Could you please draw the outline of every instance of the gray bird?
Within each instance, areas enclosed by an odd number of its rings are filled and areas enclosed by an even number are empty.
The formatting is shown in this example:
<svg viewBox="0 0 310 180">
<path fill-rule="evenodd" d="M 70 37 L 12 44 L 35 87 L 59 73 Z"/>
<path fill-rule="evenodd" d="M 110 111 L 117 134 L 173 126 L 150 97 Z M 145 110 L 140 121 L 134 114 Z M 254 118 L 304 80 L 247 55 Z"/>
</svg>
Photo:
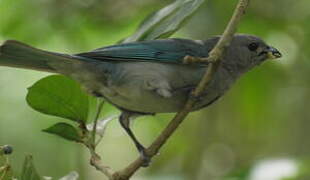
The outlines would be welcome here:
<svg viewBox="0 0 310 180">
<path fill-rule="evenodd" d="M 145 153 L 145 149 L 139 142 L 134 135 L 129 126 L 129 118 L 134 115 L 178 112 L 183 106 L 187 100 L 190 92 L 194 89 L 201 79 L 209 63 L 188 64 L 184 64 L 183 60 L 185 56 L 200 57 L 208 57 L 208 54 L 216 44 L 220 37 L 218 36 L 205 40 L 171 39 L 164 39 L 121 44 L 100 48 L 89 52 L 70 55 L 45 51 L 37 49 L 16 41 L 10 40 L 5 42 L 0 48 L 0 65 L 5 66 L 38 70 L 62 74 L 72 78 L 79 82 L 90 94 L 103 98 L 118 108 L 122 111 L 119 121 L 133 141 L 144 159 L 147 166 L 149 159 Z M 281 53 L 276 49 L 267 45 L 264 41 L 257 37 L 252 35 L 235 35 L 229 47 L 225 52 L 218 69 L 213 78 L 200 99 L 193 109 L 196 110 L 206 107 L 211 104 L 224 94 L 237 79 L 243 74 L 268 59 L 273 59 L 281 57 Z"/>
</svg>

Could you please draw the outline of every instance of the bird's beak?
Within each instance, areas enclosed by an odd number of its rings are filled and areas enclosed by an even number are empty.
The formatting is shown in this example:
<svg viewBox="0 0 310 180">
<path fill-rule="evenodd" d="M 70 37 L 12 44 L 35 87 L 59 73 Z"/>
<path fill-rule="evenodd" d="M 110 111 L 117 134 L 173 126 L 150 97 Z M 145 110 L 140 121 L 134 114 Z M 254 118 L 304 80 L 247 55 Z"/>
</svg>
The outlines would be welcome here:
<svg viewBox="0 0 310 180">
<path fill-rule="evenodd" d="M 282 56 L 282 54 L 275 48 L 270 46 L 266 48 L 265 52 L 267 53 L 267 57 L 270 59 L 275 59 L 283 57 Z"/>
</svg>

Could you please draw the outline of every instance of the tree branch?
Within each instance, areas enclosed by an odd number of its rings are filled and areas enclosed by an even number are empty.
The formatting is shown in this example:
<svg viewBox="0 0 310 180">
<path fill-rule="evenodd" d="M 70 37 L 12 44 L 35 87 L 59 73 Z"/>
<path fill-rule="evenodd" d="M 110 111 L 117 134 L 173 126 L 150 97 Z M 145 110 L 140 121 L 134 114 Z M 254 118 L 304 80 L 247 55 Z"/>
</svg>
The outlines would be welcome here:
<svg viewBox="0 0 310 180">
<path fill-rule="evenodd" d="M 202 79 L 191 95 L 181 111 L 178 113 L 176 115 L 162 132 L 157 138 L 146 150 L 147 154 L 151 157 L 155 156 L 168 139 L 183 121 L 196 103 L 197 99 L 202 93 L 208 85 L 217 69 L 223 54 L 223 53 L 229 45 L 232 40 L 242 16 L 244 14 L 247 7 L 249 3 L 249 0 L 240 0 L 223 34 L 220 39 L 216 45 L 209 54 L 209 58 L 197 58 L 204 62 L 206 61 L 210 63 Z M 119 171 L 115 172 L 113 176 L 113 180 L 127 180 L 142 166 L 143 162 L 141 156 L 127 167 Z"/>
<path fill-rule="evenodd" d="M 113 180 L 113 176 L 114 172 L 110 167 L 103 165 L 102 160 L 101 162 L 101 158 L 95 151 L 95 150 L 90 147 L 88 148 L 89 150 L 91 155 L 90 162 L 91 165 L 96 168 L 96 170 L 100 171 L 101 172 L 107 177 L 112 180 Z"/>
</svg>

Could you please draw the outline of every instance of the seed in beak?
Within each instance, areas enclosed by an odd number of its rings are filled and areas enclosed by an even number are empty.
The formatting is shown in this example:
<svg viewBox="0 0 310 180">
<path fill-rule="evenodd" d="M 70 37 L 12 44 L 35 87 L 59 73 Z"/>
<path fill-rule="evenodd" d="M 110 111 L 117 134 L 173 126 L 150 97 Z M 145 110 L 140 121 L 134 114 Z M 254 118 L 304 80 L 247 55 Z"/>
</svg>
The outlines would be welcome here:
<svg viewBox="0 0 310 180">
<path fill-rule="evenodd" d="M 267 54 L 268 58 L 272 59 L 276 59 L 282 57 L 282 55 L 277 49 L 272 47 L 268 47 L 267 52 Z"/>
</svg>

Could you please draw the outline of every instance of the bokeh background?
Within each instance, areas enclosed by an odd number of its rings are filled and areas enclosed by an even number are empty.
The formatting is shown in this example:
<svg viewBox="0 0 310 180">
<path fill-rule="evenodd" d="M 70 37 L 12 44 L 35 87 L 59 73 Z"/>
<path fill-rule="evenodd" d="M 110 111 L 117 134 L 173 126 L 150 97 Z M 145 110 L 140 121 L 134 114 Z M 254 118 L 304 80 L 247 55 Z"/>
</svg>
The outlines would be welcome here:
<svg viewBox="0 0 310 180">
<path fill-rule="evenodd" d="M 134 180 L 264 180 L 310 180 L 310 108 L 310 49 L 310 0 L 282 0 L 266 1 L 252 0 L 251 5 L 239 28 L 238 32 L 258 35 L 283 53 L 283 57 L 279 60 L 269 61 L 243 76 L 227 94 L 211 107 L 192 113 L 163 148 L 160 154 L 154 159 L 151 167 L 139 171 Z M 112 44 L 132 34 L 143 19 L 152 12 L 170 4 L 172 0 L 37 0 L 0 0 L 0 41 L 15 39 L 46 50 L 68 53 L 76 53 Z M 79 172 L 81 180 L 105 179 L 102 175 L 88 165 L 88 152 L 81 146 L 40 131 L 63 119 L 41 114 L 31 109 L 25 100 L 28 87 L 41 78 L 50 74 L 26 70 L 0 67 L 0 144 L 11 144 L 15 150 L 11 160 L 15 172 L 19 174 L 25 154 L 32 154 L 38 171 L 42 175 L 58 178 L 72 171 Z M 217 0 L 207 0 L 186 25 L 173 36 L 194 39 L 205 39 L 213 35 L 220 35 L 231 15 L 237 1 Z M 106 163 L 117 169 L 124 167 L 137 157 L 136 149 L 115 119 L 108 127 L 104 138 L 99 148 L 99 152 Z M 150 144 L 174 114 L 161 114 L 154 117 L 145 117 L 135 120 L 133 128 L 139 138 L 146 145 Z M 107 104 L 103 115 L 108 116 L 119 112 Z"/>
</svg>

